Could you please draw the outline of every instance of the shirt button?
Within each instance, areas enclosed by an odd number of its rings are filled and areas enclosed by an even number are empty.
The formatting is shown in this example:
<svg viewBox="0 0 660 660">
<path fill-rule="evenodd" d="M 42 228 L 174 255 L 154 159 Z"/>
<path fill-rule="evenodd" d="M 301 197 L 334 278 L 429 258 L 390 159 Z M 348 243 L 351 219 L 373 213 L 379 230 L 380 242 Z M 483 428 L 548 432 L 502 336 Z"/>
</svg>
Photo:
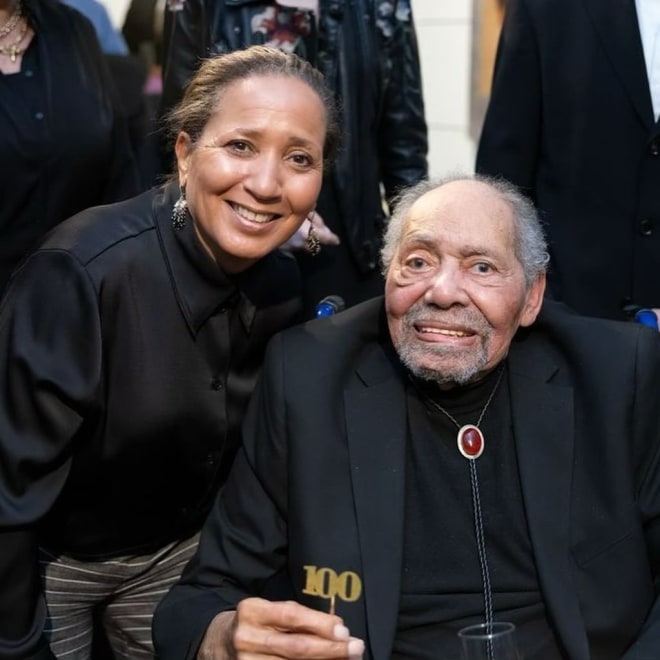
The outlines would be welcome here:
<svg viewBox="0 0 660 660">
<path fill-rule="evenodd" d="M 217 391 L 222 389 L 224 385 L 223 384 L 222 380 L 219 378 L 213 378 L 211 382 L 211 386 L 213 390 Z"/>
<path fill-rule="evenodd" d="M 641 235 L 646 236 L 651 236 L 653 232 L 653 228 L 651 220 L 647 218 L 640 220 L 640 231 Z"/>
<path fill-rule="evenodd" d="M 42 112 L 36 112 L 34 116 L 36 120 L 42 120 L 44 117 L 44 113 Z"/>
</svg>

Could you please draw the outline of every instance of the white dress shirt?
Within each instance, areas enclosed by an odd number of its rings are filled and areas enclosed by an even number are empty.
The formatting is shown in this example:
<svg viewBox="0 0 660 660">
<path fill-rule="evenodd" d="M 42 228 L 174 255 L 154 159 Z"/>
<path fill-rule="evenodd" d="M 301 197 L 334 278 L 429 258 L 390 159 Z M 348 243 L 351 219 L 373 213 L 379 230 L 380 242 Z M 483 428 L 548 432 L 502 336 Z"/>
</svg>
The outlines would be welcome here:
<svg viewBox="0 0 660 660">
<path fill-rule="evenodd" d="M 635 0 L 639 25 L 652 101 L 655 120 L 657 121 L 660 115 L 660 0 Z"/>
</svg>

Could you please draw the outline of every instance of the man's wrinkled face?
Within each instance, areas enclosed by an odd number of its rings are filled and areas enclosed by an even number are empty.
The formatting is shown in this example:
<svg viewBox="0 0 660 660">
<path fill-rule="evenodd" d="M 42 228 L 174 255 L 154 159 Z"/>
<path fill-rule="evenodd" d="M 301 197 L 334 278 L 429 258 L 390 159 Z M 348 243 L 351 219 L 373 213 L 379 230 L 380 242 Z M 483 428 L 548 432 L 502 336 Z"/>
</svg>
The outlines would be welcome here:
<svg viewBox="0 0 660 660">
<path fill-rule="evenodd" d="M 511 208 L 492 187 L 480 182 L 463 180 L 448 183 L 425 194 L 412 205 L 398 248 L 388 270 L 386 281 L 386 308 L 392 341 L 403 363 L 417 376 L 447 386 L 480 380 L 506 356 L 517 327 L 533 324 L 541 305 L 545 284 L 543 275 L 528 287 L 514 248 L 514 220 Z"/>
</svg>

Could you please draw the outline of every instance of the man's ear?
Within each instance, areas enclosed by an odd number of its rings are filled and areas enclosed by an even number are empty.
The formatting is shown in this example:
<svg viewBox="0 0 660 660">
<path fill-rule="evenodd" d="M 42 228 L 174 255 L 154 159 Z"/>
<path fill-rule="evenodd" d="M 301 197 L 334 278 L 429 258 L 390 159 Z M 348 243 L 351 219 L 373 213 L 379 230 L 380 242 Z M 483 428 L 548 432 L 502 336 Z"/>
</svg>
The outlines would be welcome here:
<svg viewBox="0 0 660 660">
<path fill-rule="evenodd" d="M 183 131 L 178 134 L 174 147 L 177 161 L 177 165 L 179 184 L 181 187 L 185 187 L 189 168 L 189 162 L 192 152 L 192 141 L 189 135 Z"/>
<path fill-rule="evenodd" d="M 519 325 L 522 327 L 526 327 L 530 325 L 535 321 L 542 306 L 544 294 L 546 286 L 546 274 L 542 272 L 532 284 L 527 294 Z"/>
</svg>

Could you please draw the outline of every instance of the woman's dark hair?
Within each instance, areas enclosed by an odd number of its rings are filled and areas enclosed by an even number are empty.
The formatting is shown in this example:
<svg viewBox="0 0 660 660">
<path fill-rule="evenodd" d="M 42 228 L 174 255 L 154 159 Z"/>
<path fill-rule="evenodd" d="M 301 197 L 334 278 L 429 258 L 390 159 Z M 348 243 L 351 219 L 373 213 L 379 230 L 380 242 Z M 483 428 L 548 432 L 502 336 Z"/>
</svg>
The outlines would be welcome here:
<svg viewBox="0 0 660 660">
<path fill-rule="evenodd" d="M 256 76 L 275 76 L 296 78 L 307 84 L 319 97 L 326 111 L 326 132 L 324 146 L 324 160 L 328 163 L 332 162 L 339 144 L 339 133 L 338 109 L 333 94 L 326 85 L 323 75 L 308 62 L 296 55 L 265 46 L 252 46 L 245 49 L 215 56 L 205 60 L 187 86 L 182 100 L 165 118 L 171 137 L 175 140 L 181 131 L 188 134 L 193 144 L 199 139 L 211 116 L 217 108 L 227 87 L 237 81 Z"/>
</svg>

